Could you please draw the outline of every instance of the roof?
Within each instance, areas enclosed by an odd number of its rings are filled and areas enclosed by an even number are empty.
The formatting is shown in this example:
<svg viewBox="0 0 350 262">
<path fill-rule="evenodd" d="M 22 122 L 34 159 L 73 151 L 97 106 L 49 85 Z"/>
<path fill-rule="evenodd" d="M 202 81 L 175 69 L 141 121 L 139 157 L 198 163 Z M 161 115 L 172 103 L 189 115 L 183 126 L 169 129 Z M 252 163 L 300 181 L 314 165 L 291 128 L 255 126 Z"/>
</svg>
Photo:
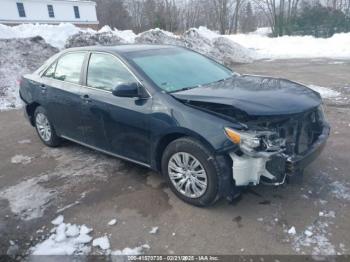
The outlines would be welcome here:
<svg viewBox="0 0 350 262">
<path fill-rule="evenodd" d="M 81 50 L 102 51 L 113 52 L 120 54 L 124 54 L 134 52 L 152 50 L 167 49 L 174 48 L 178 48 L 180 47 L 169 45 L 164 45 L 144 44 L 121 44 L 123 45 L 109 46 L 96 46 L 78 47 L 66 49 L 67 51 L 72 50 L 78 51 Z"/>
</svg>

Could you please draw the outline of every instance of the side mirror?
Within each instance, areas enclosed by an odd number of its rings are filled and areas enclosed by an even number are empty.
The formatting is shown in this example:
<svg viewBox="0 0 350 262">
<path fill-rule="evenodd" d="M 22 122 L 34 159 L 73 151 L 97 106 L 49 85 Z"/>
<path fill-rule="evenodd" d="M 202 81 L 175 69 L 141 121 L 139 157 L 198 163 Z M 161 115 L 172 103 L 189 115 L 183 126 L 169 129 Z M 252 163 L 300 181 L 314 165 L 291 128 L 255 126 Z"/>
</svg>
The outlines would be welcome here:
<svg viewBox="0 0 350 262">
<path fill-rule="evenodd" d="M 113 89 L 112 93 L 114 96 L 123 97 L 140 97 L 140 93 L 139 91 L 140 87 L 139 87 L 138 83 L 124 83 L 126 84 L 121 84 L 117 86 Z"/>
</svg>

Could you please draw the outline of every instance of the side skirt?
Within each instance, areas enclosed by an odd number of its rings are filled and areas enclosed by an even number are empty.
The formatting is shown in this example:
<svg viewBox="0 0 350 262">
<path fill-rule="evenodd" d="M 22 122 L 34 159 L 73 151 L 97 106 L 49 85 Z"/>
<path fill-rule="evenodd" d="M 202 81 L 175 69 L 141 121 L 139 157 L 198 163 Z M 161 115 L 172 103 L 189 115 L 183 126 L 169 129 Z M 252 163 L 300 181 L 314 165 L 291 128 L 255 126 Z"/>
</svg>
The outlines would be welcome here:
<svg viewBox="0 0 350 262">
<path fill-rule="evenodd" d="M 135 160 L 110 152 L 87 144 L 70 138 L 66 136 L 62 135 L 61 137 L 68 140 L 81 145 L 89 148 L 100 152 L 114 157 L 120 158 L 120 159 L 128 161 L 145 167 L 150 168 L 152 167 L 148 164 Z"/>
</svg>

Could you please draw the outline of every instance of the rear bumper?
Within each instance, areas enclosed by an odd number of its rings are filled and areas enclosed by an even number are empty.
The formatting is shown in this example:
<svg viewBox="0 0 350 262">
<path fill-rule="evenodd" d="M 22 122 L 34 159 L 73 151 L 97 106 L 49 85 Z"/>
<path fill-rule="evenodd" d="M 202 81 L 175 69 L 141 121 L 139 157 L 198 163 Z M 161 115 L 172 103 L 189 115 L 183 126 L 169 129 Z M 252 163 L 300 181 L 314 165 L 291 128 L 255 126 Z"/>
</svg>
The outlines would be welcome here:
<svg viewBox="0 0 350 262">
<path fill-rule="evenodd" d="M 321 134 L 308 150 L 302 154 L 291 157 L 279 152 L 273 153 L 268 153 L 263 156 L 252 156 L 242 155 L 238 156 L 234 151 L 229 154 L 232 160 L 232 175 L 236 186 L 258 185 L 261 181 L 266 184 L 275 185 L 279 185 L 284 183 L 286 179 L 286 176 L 293 176 L 301 173 L 303 169 L 318 157 L 324 148 L 330 133 L 330 126 L 326 123 L 325 123 Z"/>
</svg>

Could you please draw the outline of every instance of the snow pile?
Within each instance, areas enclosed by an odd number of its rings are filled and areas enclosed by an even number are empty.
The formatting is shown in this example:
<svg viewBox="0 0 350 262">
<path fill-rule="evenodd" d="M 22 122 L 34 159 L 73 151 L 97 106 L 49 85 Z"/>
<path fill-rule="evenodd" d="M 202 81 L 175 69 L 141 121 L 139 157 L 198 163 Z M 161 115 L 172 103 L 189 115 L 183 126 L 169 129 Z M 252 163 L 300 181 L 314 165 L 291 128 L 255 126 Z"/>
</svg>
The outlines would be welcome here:
<svg viewBox="0 0 350 262">
<path fill-rule="evenodd" d="M 313 85 L 308 85 L 309 88 L 317 92 L 321 95 L 322 98 L 333 98 L 337 97 L 341 95 L 342 94 L 329 88 Z"/>
<path fill-rule="evenodd" d="M 76 34 L 69 36 L 65 44 L 65 48 L 76 47 L 86 46 L 99 45 L 108 46 L 121 44 L 134 43 L 136 35 L 130 30 L 120 31 L 116 29 L 112 30 L 109 26 L 104 26 L 97 32 L 93 30 L 85 31 L 81 31 Z"/>
<path fill-rule="evenodd" d="M 23 24 L 16 26 L 7 26 L 0 23 L 0 39 L 19 38 L 28 38 L 37 36 L 41 36 L 46 42 L 55 47 L 59 48 L 63 47 L 68 37 L 77 33 L 82 30 L 72 24 L 68 23 L 62 23 L 58 25 L 33 24 Z M 85 29 L 85 31 L 89 31 L 92 29 Z"/>
<path fill-rule="evenodd" d="M 158 29 L 153 29 L 140 34 L 135 38 L 135 42 L 141 44 L 165 44 L 186 47 L 212 58 L 213 59 L 228 66 L 231 66 L 238 63 L 248 63 L 253 61 L 254 54 L 255 53 L 237 44 L 232 41 L 217 34 L 201 26 L 199 29 L 193 28 L 188 30 L 181 36 L 177 36 L 171 33 Z"/>
<path fill-rule="evenodd" d="M 157 28 L 158 29 L 152 29 L 139 34 L 135 39 L 135 43 L 140 44 L 164 44 L 181 46 L 185 46 L 185 45 L 181 38 L 171 33 Z"/>
<path fill-rule="evenodd" d="M 65 48 L 78 47 L 87 46 L 100 45 L 107 46 L 111 46 L 126 43 L 119 36 L 115 35 L 111 32 L 101 32 L 103 33 L 96 32 L 98 33 L 92 32 L 94 33 L 86 32 L 80 32 L 77 34 L 73 35 L 68 38 L 66 44 L 65 43 Z"/>
<path fill-rule="evenodd" d="M 18 95 L 18 84 L 17 82 L 23 74 L 30 73 L 39 67 L 43 62 L 54 54 L 59 51 L 59 50 L 49 45 L 40 37 L 32 37 L 34 38 L 12 39 L 0 39 L 0 111 L 3 110 L 20 107 L 22 103 Z"/>
<path fill-rule="evenodd" d="M 23 24 L 16 26 L 7 26 L 0 23 L 0 39 L 21 38 L 27 38 L 31 37 L 40 36 L 48 43 L 53 46 L 60 49 L 64 47 L 67 41 L 71 36 L 75 35 L 79 35 L 86 38 L 91 37 L 96 34 L 101 35 L 96 37 L 98 39 L 103 38 L 107 35 L 113 35 L 113 39 L 121 39 L 125 43 L 133 43 L 136 35 L 130 30 L 126 30 L 122 31 L 116 29 L 112 30 L 109 26 L 105 26 L 98 31 L 91 29 L 83 29 L 69 23 L 62 23 L 58 25 L 34 24 Z M 92 40 L 90 42 L 94 43 Z"/>
<path fill-rule="evenodd" d="M 329 58 L 350 59 L 350 33 L 339 33 L 330 38 L 317 38 L 310 36 L 286 36 L 275 38 L 271 38 L 264 35 L 254 34 L 243 34 L 224 36 L 230 39 L 246 48 L 253 50 L 257 53 L 257 59 L 280 59 L 303 58 Z"/>
<path fill-rule="evenodd" d="M 63 222 L 63 216 L 60 216 L 51 222 L 56 226 L 51 230 L 52 235 L 47 239 L 40 243 L 30 249 L 30 254 L 35 255 L 86 255 L 90 253 L 91 247 L 87 245 L 91 242 L 92 238 L 89 234 L 92 230 L 84 225 L 67 224 Z"/>
</svg>

